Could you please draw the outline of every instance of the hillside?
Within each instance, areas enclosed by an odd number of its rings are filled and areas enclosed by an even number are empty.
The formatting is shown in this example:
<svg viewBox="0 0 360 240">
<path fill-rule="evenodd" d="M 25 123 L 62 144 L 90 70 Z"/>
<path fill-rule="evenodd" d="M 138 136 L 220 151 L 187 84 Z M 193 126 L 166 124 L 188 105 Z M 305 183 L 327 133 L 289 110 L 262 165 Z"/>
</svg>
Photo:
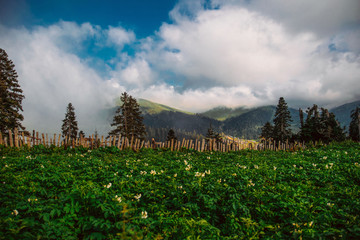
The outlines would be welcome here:
<svg viewBox="0 0 360 240">
<path fill-rule="evenodd" d="M 346 130 L 348 130 L 348 127 L 350 123 L 351 119 L 350 114 L 351 116 L 351 111 L 355 109 L 356 107 L 360 107 L 360 101 L 356 101 L 354 102 L 348 103 L 334 108 L 330 109 L 330 112 L 334 113 L 336 117 L 336 119 L 340 122 L 342 127 L 346 126 Z"/>
<path fill-rule="evenodd" d="M 234 109 L 222 106 L 218 107 L 216 107 L 207 111 L 200 113 L 201 115 L 221 121 L 223 121 L 229 118 L 238 116 L 251 110 L 251 109 L 243 107 L 236 108 Z"/>
<path fill-rule="evenodd" d="M 166 112 L 170 111 L 171 112 L 179 112 L 191 115 L 194 114 L 189 112 L 184 111 L 174 108 L 161 104 L 149 101 L 150 100 L 142 99 L 141 98 L 137 100 L 140 106 L 140 110 L 144 113 L 149 114 L 158 114 L 164 111 Z"/>
<path fill-rule="evenodd" d="M 261 133 L 261 129 L 267 121 L 272 123 L 276 109 L 276 106 L 271 105 L 248 109 L 243 107 L 233 109 L 225 107 L 218 107 L 200 114 L 196 114 L 184 111 L 164 105 L 156 103 L 143 99 L 139 99 L 140 108 L 143 113 L 145 123 L 149 137 L 155 136 L 161 140 L 165 140 L 167 131 L 171 128 L 174 129 L 178 136 L 192 138 L 204 137 L 211 123 L 215 131 L 224 133 L 233 136 L 246 139 L 257 139 Z M 350 113 L 356 106 L 360 106 L 360 101 L 346 104 L 330 109 L 336 116 L 341 125 L 348 127 L 350 120 Z M 291 124 L 292 132 L 299 132 L 300 125 L 299 114 L 297 109 L 289 108 L 293 122 Z M 108 115 L 113 116 L 117 108 L 112 108 Z M 111 116 L 107 119 L 112 119 Z M 306 120 L 306 113 L 304 117 Z"/>
</svg>

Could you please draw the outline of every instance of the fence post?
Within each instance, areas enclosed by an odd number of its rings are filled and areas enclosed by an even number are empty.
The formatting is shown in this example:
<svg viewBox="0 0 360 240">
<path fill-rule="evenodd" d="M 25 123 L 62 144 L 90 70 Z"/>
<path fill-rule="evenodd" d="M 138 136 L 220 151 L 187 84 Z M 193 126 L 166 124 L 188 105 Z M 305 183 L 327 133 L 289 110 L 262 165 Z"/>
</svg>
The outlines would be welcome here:
<svg viewBox="0 0 360 240">
<path fill-rule="evenodd" d="M 12 132 L 13 131 L 9 130 L 9 137 L 10 147 L 13 147 L 13 141 Z"/>
<path fill-rule="evenodd" d="M 18 130 L 16 127 L 14 130 L 14 143 L 15 147 L 19 147 L 18 140 Z"/>
</svg>

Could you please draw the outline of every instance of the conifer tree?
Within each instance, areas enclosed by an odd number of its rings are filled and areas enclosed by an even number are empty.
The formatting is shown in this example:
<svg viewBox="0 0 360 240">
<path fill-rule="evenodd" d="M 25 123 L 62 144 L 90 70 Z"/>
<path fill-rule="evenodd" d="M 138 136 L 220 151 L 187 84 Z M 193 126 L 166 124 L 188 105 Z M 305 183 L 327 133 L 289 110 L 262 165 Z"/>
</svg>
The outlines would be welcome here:
<svg viewBox="0 0 360 240">
<path fill-rule="evenodd" d="M 109 136 L 120 135 L 124 136 L 129 139 L 131 138 L 143 140 L 146 134 L 145 127 L 143 123 L 143 117 L 141 114 L 140 107 L 136 100 L 136 99 L 124 92 L 120 98 L 122 104 L 117 110 L 113 119 L 111 126 L 116 127 L 116 128 L 109 132 Z"/>
<path fill-rule="evenodd" d="M 301 139 L 306 142 L 313 141 L 321 141 L 327 143 L 331 141 L 341 141 L 345 140 L 345 131 L 340 125 L 338 121 L 336 121 L 334 113 L 329 113 L 328 109 L 322 108 L 319 112 L 318 107 L 315 103 L 312 108 L 308 108 L 307 113 L 307 118 L 305 122 L 301 128 L 300 135 Z"/>
<path fill-rule="evenodd" d="M 177 138 L 175 135 L 175 131 L 172 129 L 171 128 L 168 132 L 166 139 L 166 141 L 171 141 L 173 138 L 174 141 L 178 139 Z"/>
<path fill-rule="evenodd" d="M 291 116 L 286 102 L 285 101 L 283 97 L 280 97 L 280 98 L 276 109 L 274 121 L 273 119 L 274 125 L 273 138 L 277 141 L 283 142 L 291 138 L 291 135 L 290 122 L 292 122 Z"/>
<path fill-rule="evenodd" d="M 266 124 L 262 127 L 261 131 L 262 129 L 261 136 L 259 137 L 265 138 L 267 140 L 271 138 L 273 138 L 274 127 L 272 126 L 270 122 L 266 122 Z"/>
<path fill-rule="evenodd" d="M 23 92 L 21 89 L 17 79 L 18 77 L 15 67 L 13 63 L 8 57 L 6 51 L 0 48 L 0 132 L 3 134 L 7 134 L 9 130 L 13 130 L 16 128 L 25 129 L 20 122 L 24 119 L 24 118 L 20 111 L 23 111 L 22 105 L 22 101 L 24 98 Z"/>
<path fill-rule="evenodd" d="M 65 119 L 63 120 L 62 129 L 62 136 L 67 139 L 69 138 L 72 139 L 76 139 L 78 130 L 78 127 L 75 114 L 75 110 L 72 104 L 70 102 L 67 107 L 67 110 L 65 115 Z"/>
<path fill-rule="evenodd" d="M 359 107 L 355 107 L 357 108 L 351 111 L 351 121 L 349 127 L 349 137 L 354 141 L 360 141 L 360 109 Z"/>
</svg>

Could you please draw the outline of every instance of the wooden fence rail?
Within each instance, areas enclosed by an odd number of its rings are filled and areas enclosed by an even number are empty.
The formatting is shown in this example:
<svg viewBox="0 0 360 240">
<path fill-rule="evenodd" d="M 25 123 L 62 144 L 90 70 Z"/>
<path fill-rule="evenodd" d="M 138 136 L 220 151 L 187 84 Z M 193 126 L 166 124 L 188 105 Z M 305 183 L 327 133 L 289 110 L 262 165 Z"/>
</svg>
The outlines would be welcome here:
<svg viewBox="0 0 360 240">
<path fill-rule="evenodd" d="M 74 147 L 80 146 L 93 149 L 96 148 L 110 146 L 115 146 L 121 150 L 129 148 L 137 151 L 142 148 L 167 148 L 173 151 L 178 151 L 183 148 L 188 149 L 192 149 L 200 152 L 209 151 L 220 151 L 222 152 L 237 151 L 245 149 L 260 150 L 296 150 L 305 148 L 304 143 L 297 142 L 293 143 L 286 142 L 284 143 L 276 143 L 272 141 L 257 142 L 245 140 L 241 142 L 226 140 L 221 142 L 217 142 L 213 139 L 208 141 L 204 139 L 200 140 L 185 139 L 179 140 L 174 140 L 163 142 L 157 142 L 153 139 L 149 141 L 137 139 L 129 139 L 122 136 L 111 136 L 107 138 L 102 137 L 97 137 L 93 135 L 86 138 L 82 137 L 74 139 L 64 138 L 59 134 L 50 135 L 33 131 L 33 135 L 25 135 L 24 132 L 19 133 L 17 129 L 13 131 L 9 131 L 8 135 L 3 137 L 0 132 L 0 145 L 15 147 L 27 146 L 32 147 L 38 145 L 51 146 L 51 145 L 59 147 L 61 146 Z"/>
</svg>

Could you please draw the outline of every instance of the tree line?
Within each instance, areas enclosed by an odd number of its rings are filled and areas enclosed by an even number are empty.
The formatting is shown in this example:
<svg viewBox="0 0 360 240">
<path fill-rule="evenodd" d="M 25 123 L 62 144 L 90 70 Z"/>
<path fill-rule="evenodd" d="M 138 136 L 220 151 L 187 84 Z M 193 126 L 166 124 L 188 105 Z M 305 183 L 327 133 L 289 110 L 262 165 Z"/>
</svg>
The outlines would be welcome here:
<svg viewBox="0 0 360 240">
<path fill-rule="evenodd" d="M 291 116 L 286 103 L 283 97 L 281 97 L 276 108 L 275 118 L 273 119 L 274 126 L 268 121 L 262 128 L 261 138 L 266 139 L 272 139 L 279 142 L 299 140 L 307 142 L 312 141 L 320 141 L 324 142 L 337 141 L 342 141 L 346 139 L 345 129 L 341 127 L 334 114 L 323 108 L 320 108 L 316 105 L 306 110 L 307 117 L 304 121 L 304 112 L 299 108 L 299 115 L 301 124 L 300 133 L 292 133 L 290 128 Z M 17 80 L 18 76 L 14 64 L 8 57 L 6 51 L 0 48 L 0 132 L 4 135 L 8 134 L 9 130 L 20 129 L 26 133 L 25 127 L 21 123 L 24 118 L 20 111 L 23 111 L 22 102 L 25 97 Z M 121 104 L 116 111 L 111 124 L 112 130 L 107 134 L 110 136 L 121 135 L 129 139 L 137 139 L 144 140 L 146 136 L 146 129 L 143 121 L 143 117 L 136 99 L 125 92 L 120 97 Z M 70 102 L 66 110 L 65 117 L 61 126 L 62 136 L 67 140 L 71 140 L 77 138 L 79 129 L 77 123 L 74 106 Z M 351 122 L 349 128 L 349 138 L 355 141 L 360 141 L 360 108 L 356 107 L 351 113 Z M 206 140 L 215 139 L 221 141 L 220 135 L 216 133 L 210 124 L 208 131 L 205 137 Z M 169 128 L 166 140 L 177 139 L 174 129 Z M 81 130 L 78 137 L 85 137 L 85 133 Z M 195 134 L 194 137 L 202 137 Z"/>
<path fill-rule="evenodd" d="M 315 141 L 320 141 L 326 143 L 333 141 L 343 141 L 347 138 L 356 141 L 360 141 L 360 108 L 358 107 L 351 111 L 351 121 L 349 127 L 349 134 L 346 138 L 346 132 L 345 127 L 341 127 L 339 122 L 336 119 L 335 115 L 324 108 L 320 108 L 315 104 L 311 107 L 307 108 L 306 112 L 307 116 L 304 121 L 304 112 L 300 107 L 299 111 L 299 115 L 301 127 L 299 133 L 292 133 L 290 126 L 290 122 L 292 122 L 291 116 L 286 103 L 283 97 L 280 97 L 278 104 L 276 108 L 275 117 L 273 121 L 273 126 L 270 122 L 266 122 L 262 129 L 260 138 L 267 140 L 273 140 L 277 142 L 294 141 L 302 141 L 306 142 Z"/>
</svg>

